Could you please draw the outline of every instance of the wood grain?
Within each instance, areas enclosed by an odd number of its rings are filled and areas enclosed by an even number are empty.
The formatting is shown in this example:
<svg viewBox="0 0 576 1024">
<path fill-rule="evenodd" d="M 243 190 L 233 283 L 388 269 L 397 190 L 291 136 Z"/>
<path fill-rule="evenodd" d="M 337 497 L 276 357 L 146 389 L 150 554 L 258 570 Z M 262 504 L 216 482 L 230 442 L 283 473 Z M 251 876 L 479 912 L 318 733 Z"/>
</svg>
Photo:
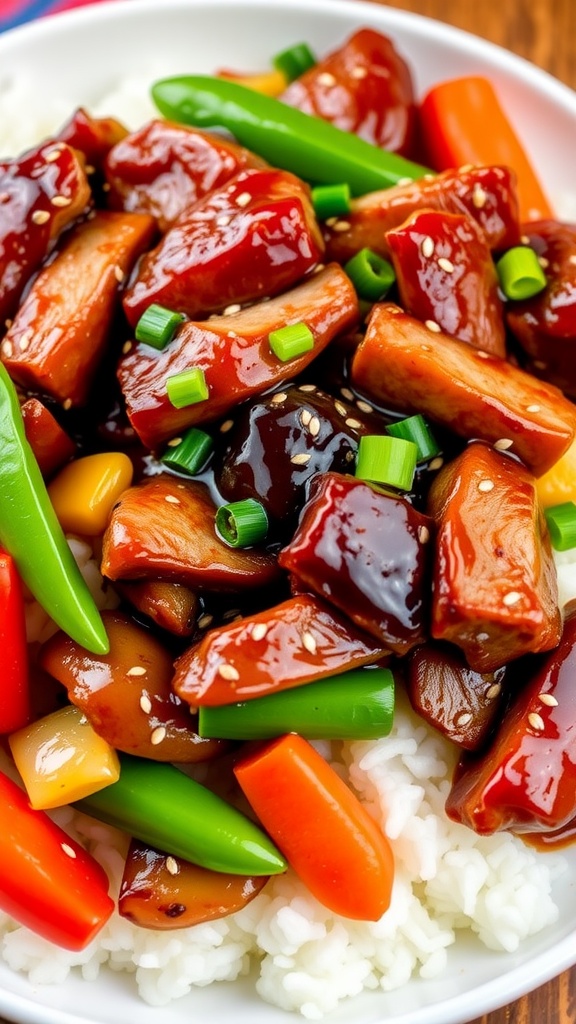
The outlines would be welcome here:
<svg viewBox="0 0 576 1024">
<path fill-rule="evenodd" d="M 576 90 L 576 0 L 400 0 L 387 0 L 387 6 L 427 16 L 463 29 L 504 47 L 539 66 Z M 576 1024 L 576 967 L 539 989 L 508 1006 L 477 1019 L 470 1024 Z"/>
</svg>

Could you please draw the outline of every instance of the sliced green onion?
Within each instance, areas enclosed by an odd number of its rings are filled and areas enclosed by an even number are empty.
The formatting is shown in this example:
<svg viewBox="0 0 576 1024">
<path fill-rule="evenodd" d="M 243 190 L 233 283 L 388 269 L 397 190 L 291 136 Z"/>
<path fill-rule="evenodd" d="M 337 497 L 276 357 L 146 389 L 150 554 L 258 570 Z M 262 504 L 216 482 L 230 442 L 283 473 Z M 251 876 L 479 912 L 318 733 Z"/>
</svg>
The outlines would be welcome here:
<svg viewBox="0 0 576 1024">
<path fill-rule="evenodd" d="M 284 74 L 289 83 L 317 64 L 317 59 L 309 47 L 306 43 L 298 43 L 276 54 L 272 59 L 272 64 L 274 68 Z"/>
<path fill-rule="evenodd" d="M 205 400 L 210 396 L 203 370 L 198 367 L 193 367 L 167 378 L 166 387 L 169 400 L 175 408 L 182 408 Z"/>
<path fill-rule="evenodd" d="M 366 435 L 360 438 L 355 475 L 359 479 L 373 483 L 386 485 L 399 490 L 410 490 L 413 481 L 418 455 L 418 447 L 414 442 L 386 435 Z"/>
<path fill-rule="evenodd" d="M 309 351 L 314 348 L 314 337 L 309 327 L 304 322 L 288 325 L 271 332 L 268 337 L 271 350 L 282 362 L 290 361 Z"/>
<path fill-rule="evenodd" d="M 198 473 L 206 463 L 214 447 L 214 443 L 211 436 L 198 428 L 192 427 L 180 438 L 175 439 L 169 443 L 160 461 L 165 465 L 177 471 L 191 475 Z"/>
<path fill-rule="evenodd" d="M 386 428 L 390 435 L 410 441 L 416 444 L 418 449 L 418 461 L 425 461 L 439 454 L 441 450 L 422 415 L 418 414 L 390 424 Z"/>
<path fill-rule="evenodd" d="M 576 503 L 569 501 L 546 509 L 544 512 L 553 548 L 558 551 L 564 551 L 576 546 Z"/>
<path fill-rule="evenodd" d="M 547 280 L 537 255 L 531 247 L 526 245 L 520 245 L 507 250 L 496 263 L 496 267 L 502 292 L 508 299 L 517 301 L 531 298 L 543 290 L 547 284 Z"/>
<path fill-rule="evenodd" d="M 395 281 L 395 272 L 391 263 L 369 248 L 364 248 L 357 253 L 344 265 L 344 269 L 352 282 L 359 297 L 367 300 L 376 301 L 385 296 Z"/>
<path fill-rule="evenodd" d="M 331 217 L 337 217 L 350 213 L 350 201 L 351 197 L 350 188 L 347 183 L 340 183 L 329 185 L 320 185 L 312 189 L 312 198 L 314 209 L 316 216 L 319 220 L 325 220 Z"/>
<path fill-rule="evenodd" d="M 215 521 L 217 530 L 224 541 L 231 547 L 247 547 L 260 542 L 265 539 L 268 529 L 268 520 L 266 512 L 262 504 L 255 499 L 249 498 L 224 505 L 218 508 Z"/>
<path fill-rule="evenodd" d="M 135 328 L 135 336 L 138 341 L 160 350 L 164 349 L 172 339 L 177 328 L 184 319 L 183 314 L 168 309 L 158 304 L 151 304 L 141 316 Z"/>
<path fill-rule="evenodd" d="M 393 723 L 394 705 L 394 676 L 388 668 L 358 669 L 276 693 L 233 704 L 199 708 L 199 736 L 243 740 L 272 738 L 293 730 L 307 739 L 376 739 L 389 735 Z"/>
</svg>

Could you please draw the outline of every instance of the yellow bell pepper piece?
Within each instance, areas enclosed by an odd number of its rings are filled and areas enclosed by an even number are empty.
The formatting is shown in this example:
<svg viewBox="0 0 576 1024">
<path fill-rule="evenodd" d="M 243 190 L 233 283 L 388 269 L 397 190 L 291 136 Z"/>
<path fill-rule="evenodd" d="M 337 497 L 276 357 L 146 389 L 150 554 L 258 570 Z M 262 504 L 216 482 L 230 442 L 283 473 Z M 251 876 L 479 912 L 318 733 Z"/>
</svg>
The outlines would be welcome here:
<svg viewBox="0 0 576 1024">
<path fill-rule="evenodd" d="M 276 98 L 285 90 L 288 84 L 288 80 L 283 72 L 278 70 L 273 70 L 266 72 L 250 74 L 244 74 L 223 70 L 218 73 L 217 77 L 222 78 L 226 80 L 235 82 L 262 94 Z"/>
<path fill-rule="evenodd" d="M 31 806 L 35 809 L 50 809 L 84 798 L 117 781 L 121 772 L 117 752 L 96 733 L 81 710 L 71 705 L 54 712 L 11 734 L 8 740 L 14 761 L 27 791 Z"/>
<path fill-rule="evenodd" d="M 50 483 L 48 491 L 57 516 L 64 531 L 89 536 L 97 536 L 104 532 L 112 509 L 122 492 L 131 485 L 133 474 L 133 466 L 128 456 L 120 452 L 106 452 L 82 457 L 67 464 Z"/>
<path fill-rule="evenodd" d="M 576 502 L 576 439 L 560 459 L 549 471 L 539 478 L 536 483 L 538 495 L 543 508 L 547 508 L 570 501 Z"/>
</svg>

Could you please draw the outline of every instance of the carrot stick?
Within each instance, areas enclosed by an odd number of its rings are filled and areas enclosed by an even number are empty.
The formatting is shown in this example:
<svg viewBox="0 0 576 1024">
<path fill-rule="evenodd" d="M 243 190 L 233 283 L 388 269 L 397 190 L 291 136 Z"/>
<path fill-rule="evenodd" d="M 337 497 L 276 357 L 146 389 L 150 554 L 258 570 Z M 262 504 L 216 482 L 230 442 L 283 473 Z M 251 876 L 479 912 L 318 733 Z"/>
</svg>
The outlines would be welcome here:
<svg viewBox="0 0 576 1024">
<path fill-rule="evenodd" d="M 389 907 L 394 873 L 393 855 L 387 839 L 353 792 L 309 742 L 295 734 L 287 734 L 259 748 L 237 764 L 234 770 L 239 783 L 255 812 L 294 870 L 316 898 L 330 910 L 347 918 L 377 921 Z"/>
<path fill-rule="evenodd" d="M 553 212 L 524 148 L 506 114 L 490 81 L 480 76 L 470 76 L 444 82 L 431 88 L 422 101 L 420 110 L 421 126 L 429 160 L 438 171 L 468 165 L 505 165 L 513 169 L 517 176 L 521 222 L 554 217 Z"/>
</svg>

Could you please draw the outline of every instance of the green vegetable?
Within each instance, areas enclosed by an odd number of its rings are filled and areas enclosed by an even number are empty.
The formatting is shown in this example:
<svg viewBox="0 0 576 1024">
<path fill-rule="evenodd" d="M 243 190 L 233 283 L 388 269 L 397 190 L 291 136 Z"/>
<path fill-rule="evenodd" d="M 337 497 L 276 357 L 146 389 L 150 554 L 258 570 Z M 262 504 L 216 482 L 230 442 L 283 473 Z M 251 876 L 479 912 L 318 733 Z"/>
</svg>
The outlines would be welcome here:
<svg viewBox="0 0 576 1024">
<path fill-rule="evenodd" d="M 394 269 L 390 262 L 368 248 L 364 248 L 357 253 L 344 265 L 344 269 L 350 278 L 360 299 L 371 301 L 376 301 L 385 296 L 396 280 Z"/>
<path fill-rule="evenodd" d="M 366 435 L 360 438 L 355 473 L 356 478 L 377 484 L 387 485 L 399 490 L 409 490 L 412 486 L 418 455 L 417 445 L 411 441 L 385 435 Z"/>
<path fill-rule="evenodd" d="M 288 82 L 290 82 L 299 77 L 306 71 L 315 66 L 317 62 L 316 57 L 306 43 L 298 43 L 276 54 L 272 59 L 272 64 L 274 68 L 284 74 Z"/>
<path fill-rule="evenodd" d="M 157 81 L 152 87 L 152 97 L 160 112 L 169 119 L 204 128 L 220 127 L 229 130 L 241 144 L 270 162 L 273 166 L 284 168 L 315 184 L 347 182 L 354 196 L 397 184 L 401 180 L 422 178 L 429 170 L 398 155 L 384 151 L 351 133 L 340 130 L 328 122 L 303 112 L 234 82 L 206 76 L 181 76 Z"/>
<path fill-rule="evenodd" d="M 326 220 L 332 217 L 337 217 L 350 213 L 350 189 L 347 183 L 338 183 L 340 184 L 323 185 L 317 186 L 312 189 L 312 200 L 316 217 L 320 220 Z"/>
<path fill-rule="evenodd" d="M 394 707 L 394 677 L 388 668 L 355 669 L 344 674 L 235 704 L 199 708 L 199 734 L 204 737 L 225 738 L 240 740 L 273 738 L 288 732 L 296 732 L 307 739 L 375 739 L 388 735 L 392 727 Z"/>
<path fill-rule="evenodd" d="M 416 444 L 418 449 L 418 461 L 424 461 L 434 457 L 440 453 L 440 449 L 426 421 L 422 415 L 418 414 L 390 424 L 386 428 L 390 435 L 410 441 Z"/>
<path fill-rule="evenodd" d="M 285 326 L 271 332 L 268 337 L 269 344 L 272 351 L 282 362 L 287 362 L 298 357 L 314 348 L 314 337 L 309 327 L 304 322 Z"/>
<path fill-rule="evenodd" d="M 496 263 L 496 267 L 502 291 L 507 298 L 515 301 L 528 299 L 541 292 L 547 285 L 546 276 L 535 252 L 530 246 L 522 245 L 507 250 Z"/>
<path fill-rule="evenodd" d="M 73 639 L 93 653 L 104 654 L 109 650 L 108 638 L 98 609 L 71 552 L 50 500 L 39 468 L 25 434 L 17 393 L 5 367 L 0 363 L 0 450 L 2 454 L 0 472 L 0 545 L 12 556 L 22 578 L 38 602 L 59 627 Z"/>
<path fill-rule="evenodd" d="M 135 327 L 135 336 L 138 341 L 149 345 L 160 350 L 164 349 L 172 339 L 177 328 L 184 320 L 184 316 L 158 304 L 153 303 L 143 313 Z"/>
<path fill-rule="evenodd" d="M 192 427 L 180 438 L 175 439 L 169 443 L 161 459 L 162 463 L 179 472 L 193 475 L 199 472 L 207 461 L 214 447 L 214 443 L 211 436 L 198 428 Z"/>
<path fill-rule="evenodd" d="M 157 762 L 122 754 L 120 777 L 118 781 L 75 803 L 78 809 L 176 857 L 181 857 L 206 868 L 227 873 L 252 875 L 277 874 L 286 870 L 286 862 L 265 833 L 239 811 L 168 763 Z"/>
<path fill-rule="evenodd" d="M 576 546 L 576 503 L 569 501 L 545 509 L 544 513 L 548 528 L 552 545 L 557 552 L 567 550 Z"/>
<path fill-rule="evenodd" d="M 192 367 L 181 372 L 168 377 L 166 381 L 166 388 L 169 400 L 174 407 L 178 409 L 207 400 L 209 396 L 209 391 L 205 379 L 204 371 L 199 367 Z"/>
<path fill-rule="evenodd" d="M 263 540 L 268 532 L 268 520 L 266 512 L 262 504 L 254 499 L 249 498 L 220 506 L 217 511 L 215 520 L 217 529 L 225 542 L 232 547 L 247 547 Z"/>
</svg>

